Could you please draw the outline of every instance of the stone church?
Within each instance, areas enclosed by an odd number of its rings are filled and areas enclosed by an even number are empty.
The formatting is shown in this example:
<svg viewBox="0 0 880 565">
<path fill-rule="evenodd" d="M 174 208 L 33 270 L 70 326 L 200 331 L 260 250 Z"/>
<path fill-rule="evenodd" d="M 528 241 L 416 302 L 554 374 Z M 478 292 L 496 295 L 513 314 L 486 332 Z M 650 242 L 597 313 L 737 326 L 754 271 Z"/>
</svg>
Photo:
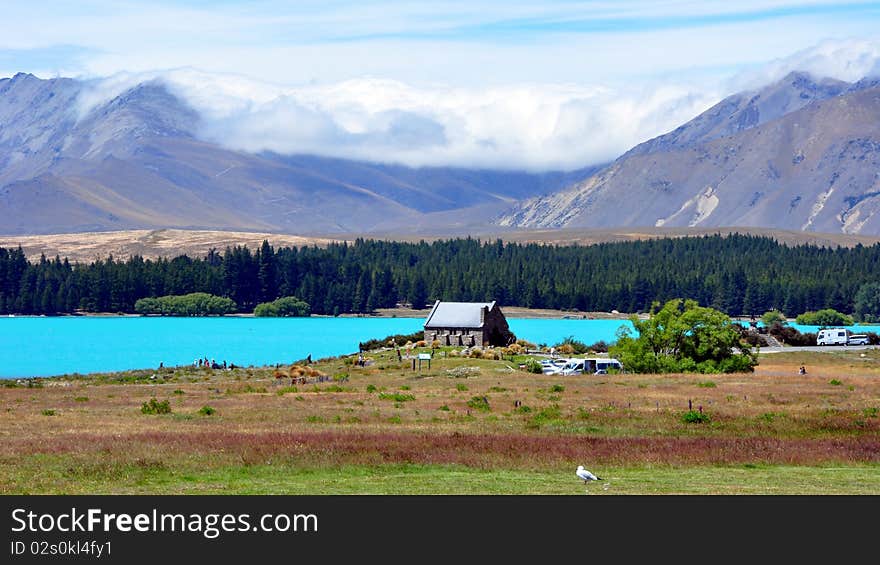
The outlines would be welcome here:
<svg viewBox="0 0 880 565">
<path fill-rule="evenodd" d="M 424 324 L 425 340 L 428 344 L 438 341 L 441 346 L 506 346 L 512 344 L 516 338 L 509 328 L 505 316 L 495 301 L 486 303 L 444 302 L 437 300 L 434 305 Z"/>
</svg>

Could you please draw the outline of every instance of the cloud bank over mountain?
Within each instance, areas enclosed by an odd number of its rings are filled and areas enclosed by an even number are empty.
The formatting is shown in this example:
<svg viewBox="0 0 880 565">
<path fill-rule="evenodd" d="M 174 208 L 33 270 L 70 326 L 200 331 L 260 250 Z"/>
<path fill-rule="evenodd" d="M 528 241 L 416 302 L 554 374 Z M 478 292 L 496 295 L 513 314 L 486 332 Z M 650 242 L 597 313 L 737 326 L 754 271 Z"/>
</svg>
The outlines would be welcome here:
<svg viewBox="0 0 880 565">
<path fill-rule="evenodd" d="M 307 154 L 418 166 L 456 166 L 498 169 L 536 170 L 574 169 L 610 160 L 642 140 L 663 133 L 711 106 L 719 95 L 715 92 L 698 92 L 686 85 L 669 84 L 627 89 L 571 84 L 520 84 L 482 88 L 422 87 L 391 80 L 364 78 L 329 84 L 289 87 L 262 82 L 235 75 L 207 73 L 189 69 L 119 75 L 92 81 L 79 100 L 80 116 L 138 84 L 158 80 L 195 109 L 202 118 L 198 136 L 229 148 L 255 153 L 270 151 L 285 154 Z"/>
<path fill-rule="evenodd" d="M 0 40 L 0 77 L 23 71 L 45 78 L 64 76 L 93 81 L 92 97 L 84 95 L 80 106 L 93 108 L 97 100 L 148 79 L 160 79 L 200 112 L 203 119 L 199 135 L 233 149 L 301 153 L 414 165 L 446 165 L 534 170 L 569 169 L 609 161 L 639 143 L 663 133 L 692 118 L 729 94 L 769 84 L 796 69 L 852 82 L 874 70 L 878 57 L 880 9 L 875 2 L 854 0 L 842 4 L 818 0 L 749 0 L 742 2 L 649 2 L 645 0 L 554 2 L 485 0 L 414 3 L 399 0 L 275 3 L 248 0 L 152 2 L 145 0 L 83 0 L 77 3 L 49 0 L 38 3 L 9 3 L 3 14 L 7 26 Z"/>
<path fill-rule="evenodd" d="M 137 85 L 151 81 L 161 82 L 195 109 L 202 118 L 198 136 L 228 148 L 256 153 L 305 154 L 416 166 L 452 166 L 512 170 L 568 170 L 610 161 L 639 143 L 662 134 L 695 117 L 732 92 L 763 87 L 795 70 L 851 82 L 880 73 L 880 40 L 854 39 L 822 42 L 807 49 L 739 73 L 722 82 L 657 80 L 637 86 L 578 83 L 526 83 L 480 87 L 418 86 L 390 79 L 360 78 L 335 83 L 288 86 L 261 81 L 239 75 L 184 69 L 138 73 L 119 73 L 107 78 L 92 80 L 79 99 L 79 115 Z"/>
</svg>

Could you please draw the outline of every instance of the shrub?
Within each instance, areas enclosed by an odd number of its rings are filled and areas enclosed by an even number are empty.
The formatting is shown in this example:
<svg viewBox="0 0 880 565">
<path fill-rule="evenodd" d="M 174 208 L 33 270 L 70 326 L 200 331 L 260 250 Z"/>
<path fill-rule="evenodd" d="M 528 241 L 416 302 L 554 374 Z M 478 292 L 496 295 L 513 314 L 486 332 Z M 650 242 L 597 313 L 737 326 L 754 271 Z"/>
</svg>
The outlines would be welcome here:
<svg viewBox="0 0 880 565">
<path fill-rule="evenodd" d="M 801 325 L 826 326 L 852 325 L 854 322 L 852 317 L 830 308 L 814 311 L 810 311 L 796 316 L 796 322 Z"/>
<path fill-rule="evenodd" d="M 525 414 L 530 413 L 533 411 L 532 410 L 529 406 L 525 405 L 519 405 L 515 410 L 515 412 Z"/>
<path fill-rule="evenodd" d="M 404 344 L 408 342 L 416 342 L 424 339 L 424 330 L 419 331 L 409 335 L 399 334 L 391 335 L 381 339 L 374 339 L 368 340 L 359 344 L 359 349 L 363 351 L 369 351 L 379 349 L 387 346 L 389 342 L 396 344 Z"/>
<path fill-rule="evenodd" d="M 629 319 L 639 336 L 635 337 L 625 325 L 617 331 L 618 340 L 609 352 L 617 358 L 632 372 L 643 373 L 696 372 L 706 373 L 752 371 L 757 361 L 757 357 L 750 348 L 740 343 L 740 325 L 734 322 L 724 313 L 711 308 L 701 307 L 693 300 L 672 299 L 660 307 L 659 303 L 653 304 L 649 319 L 643 320 L 636 315 Z"/>
<path fill-rule="evenodd" d="M 450 409 L 447 404 L 446 406 L 445 404 L 438 408 L 438 410 L 443 411 L 450 411 Z"/>
<path fill-rule="evenodd" d="M 555 345 L 556 349 L 565 354 L 583 354 L 589 352 L 592 347 L 577 339 L 572 336 L 567 336 L 562 342 Z M 607 344 L 606 349 L 607 351 Z"/>
<path fill-rule="evenodd" d="M 201 415 L 208 416 L 215 414 L 216 410 L 212 407 L 205 405 L 197 412 Z"/>
<path fill-rule="evenodd" d="M 259 317 L 306 317 L 310 316 L 310 305 L 306 302 L 291 296 L 277 299 L 271 302 L 262 303 L 257 305 L 253 312 L 254 316 Z"/>
<path fill-rule="evenodd" d="M 828 383 L 834 386 L 839 386 L 843 384 L 842 381 L 835 379 L 833 379 Z"/>
<path fill-rule="evenodd" d="M 682 419 L 683 423 L 707 423 L 711 420 L 708 414 L 706 414 L 700 411 L 693 410 L 689 410 L 683 414 Z"/>
<path fill-rule="evenodd" d="M 170 404 L 168 400 L 165 400 L 160 402 L 155 398 L 151 398 L 149 402 L 144 402 L 141 408 L 141 412 L 144 414 L 168 414 L 172 412 Z"/>
<path fill-rule="evenodd" d="M 802 333 L 795 328 L 776 322 L 768 330 L 769 334 L 778 339 L 782 343 L 793 346 L 811 346 L 816 345 L 816 333 L 810 332 Z"/>
<path fill-rule="evenodd" d="M 526 363 L 526 368 L 528 372 L 536 374 L 543 374 L 543 366 L 537 360 L 533 359 L 529 359 Z"/>
<path fill-rule="evenodd" d="M 135 306 L 135 311 L 140 314 L 147 315 L 178 316 L 195 316 L 222 315 L 237 312 L 237 306 L 234 300 L 205 293 L 198 292 L 184 295 L 169 295 L 156 298 L 143 298 L 136 301 Z"/>
<path fill-rule="evenodd" d="M 41 412 L 43 416 L 54 416 L 56 415 L 56 411 L 52 409 L 46 409 Z"/>
<path fill-rule="evenodd" d="M 183 390 L 179 389 L 175 389 L 173 392 L 173 394 L 178 395 L 182 395 L 186 393 Z"/>
<path fill-rule="evenodd" d="M 489 392 L 495 392 L 499 393 L 503 392 L 507 392 L 509 390 L 506 388 L 497 386 L 493 386 L 489 388 Z"/>
<path fill-rule="evenodd" d="M 371 394 L 377 391 L 377 387 L 376 386 L 372 384 L 368 384 L 366 388 L 366 392 Z"/>
<path fill-rule="evenodd" d="M 544 408 L 543 408 L 532 417 L 529 422 L 529 427 L 534 428 L 539 428 L 544 425 L 557 421 L 561 419 L 561 412 L 559 406 L 555 404 Z"/>
<path fill-rule="evenodd" d="M 703 381 L 705 382 L 701 382 L 697 383 L 697 386 L 703 388 L 714 388 L 718 385 L 713 381 Z"/>
<path fill-rule="evenodd" d="M 85 396 L 80 396 L 73 399 L 77 402 L 85 402 L 89 401 L 89 398 Z"/>
<path fill-rule="evenodd" d="M 415 400 L 415 396 L 410 394 L 396 393 L 380 393 L 379 398 L 383 400 L 392 400 L 396 402 L 402 402 Z"/>
<path fill-rule="evenodd" d="M 565 387 L 563 385 L 559 384 L 555 384 L 550 387 L 549 392 L 554 393 L 560 393 L 565 391 Z"/>
<path fill-rule="evenodd" d="M 466 384 L 459 383 L 457 384 L 456 385 L 456 389 L 461 392 L 468 391 L 469 389 Z"/>
<path fill-rule="evenodd" d="M 761 318 L 761 321 L 764 326 L 768 328 L 773 325 L 777 323 L 783 325 L 787 325 L 787 320 L 785 316 L 781 311 L 777 310 L 771 310 L 764 313 Z"/>
<path fill-rule="evenodd" d="M 468 407 L 476 410 L 481 411 L 487 412 L 491 410 L 488 400 L 485 396 L 473 396 L 467 403 Z"/>
</svg>

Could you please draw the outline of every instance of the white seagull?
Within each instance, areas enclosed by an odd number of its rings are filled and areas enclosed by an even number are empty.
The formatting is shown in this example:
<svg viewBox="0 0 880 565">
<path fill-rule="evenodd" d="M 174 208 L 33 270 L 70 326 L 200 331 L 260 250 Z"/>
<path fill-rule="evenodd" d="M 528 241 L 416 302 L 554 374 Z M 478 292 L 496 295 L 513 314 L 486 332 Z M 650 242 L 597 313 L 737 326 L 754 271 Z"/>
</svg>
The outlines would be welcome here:
<svg viewBox="0 0 880 565">
<path fill-rule="evenodd" d="M 589 481 L 596 481 L 603 480 L 584 468 L 582 465 L 577 467 L 576 474 L 580 479 L 584 480 L 586 485 Z"/>
</svg>

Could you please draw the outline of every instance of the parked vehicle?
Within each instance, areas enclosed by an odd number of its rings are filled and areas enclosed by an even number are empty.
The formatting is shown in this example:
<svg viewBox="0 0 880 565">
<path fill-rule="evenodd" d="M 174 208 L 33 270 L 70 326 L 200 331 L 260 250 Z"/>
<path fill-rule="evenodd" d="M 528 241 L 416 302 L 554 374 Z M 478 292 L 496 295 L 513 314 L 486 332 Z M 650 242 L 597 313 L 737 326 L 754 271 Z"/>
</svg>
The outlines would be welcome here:
<svg viewBox="0 0 880 565">
<path fill-rule="evenodd" d="M 870 341 L 868 336 L 865 334 L 851 334 L 847 341 L 847 345 L 868 345 Z"/>
<path fill-rule="evenodd" d="M 542 366 L 542 374 L 560 374 L 563 369 L 566 365 L 568 361 L 567 359 L 554 359 L 550 360 L 546 359 L 540 362 Z"/>
<path fill-rule="evenodd" d="M 623 366 L 617 359 L 607 358 L 589 358 L 587 359 L 570 359 L 561 372 L 562 375 L 587 374 L 607 374 L 609 370 L 622 370 Z"/>
<path fill-rule="evenodd" d="M 623 369 L 622 363 L 616 359 L 596 359 L 594 374 L 607 374 L 608 370 L 613 370 L 622 371 Z"/>
<path fill-rule="evenodd" d="M 825 329 L 821 329 L 817 334 L 817 346 L 834 345 L 847 345 L 851 332 L 844 328 L 827 328 Z"/>
</svg>

